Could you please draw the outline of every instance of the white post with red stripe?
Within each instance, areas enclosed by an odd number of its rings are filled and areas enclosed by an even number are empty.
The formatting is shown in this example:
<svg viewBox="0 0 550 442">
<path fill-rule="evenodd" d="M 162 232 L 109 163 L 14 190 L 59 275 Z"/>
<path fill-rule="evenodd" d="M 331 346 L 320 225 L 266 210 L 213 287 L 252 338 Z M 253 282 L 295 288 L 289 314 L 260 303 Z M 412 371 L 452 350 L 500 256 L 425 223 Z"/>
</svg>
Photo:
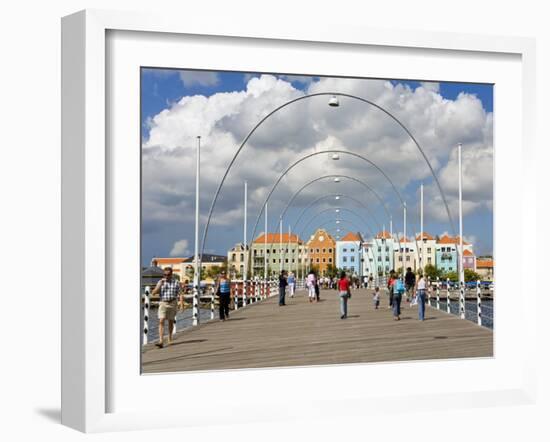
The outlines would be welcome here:
<svg viewBox="0 0 550 442">
<path fill-rule="evenodd" d="M 146 345 L 148 343 L 149 323 L 149 318 L 150 296 L 150 286 L 145 287 L 143 302 L 143 345 Z"/>
</svg>

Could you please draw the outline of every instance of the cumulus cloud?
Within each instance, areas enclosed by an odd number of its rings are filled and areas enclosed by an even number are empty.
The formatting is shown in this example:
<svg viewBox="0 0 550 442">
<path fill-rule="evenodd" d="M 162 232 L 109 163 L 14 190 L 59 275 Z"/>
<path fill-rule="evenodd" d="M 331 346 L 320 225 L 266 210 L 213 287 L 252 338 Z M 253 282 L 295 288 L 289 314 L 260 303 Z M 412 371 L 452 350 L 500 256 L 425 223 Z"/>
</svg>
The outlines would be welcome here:
<svg viewBox="0 0 550 442">
<path fill-rule="evenodd" d="M 179 75 L 181 80 L 186 87 L 197 86 L 195 85 L 206 86 L 216 86 L 219 82 L 219 77 L 216 72 L 202 71 L 181 71 Z"/>
<path fill-rule="evenodd" d="M 188 240 L 184 239 L 177 241 L 173 244 L 172 249 L 170 252 L 170 256 L 175 257 L 181 257 L 185 256 L 189 254 L 188 246 L 189 244 Z"/>
<path fill-rule="evenodd" d="M 384 171 L 405 200 L 417 201 L 416 189 L 420 180 L 425 182 L 425 216 L 438 220 L 446 219 L 442 198 L 431 177 L 431 172 L 415 144 L 400 125 L 377 107 L 348 97 L 340 97 L 340 108 L 328 107 L 329 96 L 320 96 L 296 101 L 270 116 L 251 134 L 253 127 L 277 107 L 307 94 L 337 91 L 363 97 L 382 107 L 399 119 L 416 138 L 439 180 L 452 212 L 456 216 L 457 171 L 456 144 L 463 142 L 464 214 L 492 206 L 492 165 L 493 157 L 492 134 L 493 114 L 485 112 L 478 97 L 462 93 L 453 101 L 439 95 L 439 83 L 423 83 L 417 88 L 387 81 L 338 78 L 321 78 L 298 89 L 293 86 L 292 79 L 267 75 L 249 76 L 242 90 L 206 95 L 185 96 L 156 115 L 149 121 L 150 133 L 143 143 L 143 215 L 145 223 L 154 221 L 160 230 L 165 222 L 184 226 L 184 233 L 192 232 L 194 216 L 195 164 L 198 143 L 197 135 L 201 135 L 201 220 L 205 221 L 216 189 L 244 139 L 250 135 L 228 174 L 213 215 L 210 234 L 217 230 L 222 237 L 229 227 L 243 226 L 243 181 L 248 180 L 248 203 L 249 229 L 255 224 L 261 205 L 277 180 L 288 166 L 306 155 L 317 154 L 305 160 L 289 172 L 276 188 L 270 200 L 269 215 L 273 223 L 268 229 L 276 228 L 277 216 L 297 189 L 307 182 L 324 174 L 337 173 L 357 178 L 374 188 L 390 208 L 399 206 L 399 200 L 392 186 L 380 171 Z M 355 194 L 374 211 L 381 221 L 385 216 L 381 204 L 371 193 L 349 180 L 342 180 L 340 189 Z M 321 181 L 303 190 L 293 204 L 299 211 L 321 192 L 332 192 L 333 183 Z M 184 72 L 187 83 L 215 84 L 215 73 Z M 355 152 L 370 161 L 341 153 L 339 161 L 332 161 L 329 151 L 335 149 Z M 204 248 L 216 248 L 215 240 L 209 240 Z M 264 227 L 261 221 L 255 234 Z M 289 209 L 289 217 L 298 214 Z"/>
</svg>

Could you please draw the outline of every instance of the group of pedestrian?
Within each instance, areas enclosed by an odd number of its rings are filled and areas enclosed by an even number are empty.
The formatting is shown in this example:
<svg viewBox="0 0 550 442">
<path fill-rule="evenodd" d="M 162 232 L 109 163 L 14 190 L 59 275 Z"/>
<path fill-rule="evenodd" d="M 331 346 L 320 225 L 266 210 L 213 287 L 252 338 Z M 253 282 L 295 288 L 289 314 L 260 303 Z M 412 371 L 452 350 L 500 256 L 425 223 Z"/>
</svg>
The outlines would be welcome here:
<svg viewBox="0 0 550 442">
<path fill-rule="evenodd" d="M 409 266 L 404 277 L 400 276 L 392 270 L 387 281 L 387 288 L 389 296 L 389 308 L 392 308 L 395 321 L 400 321 L 402 297 L 406 295 L 406 301 L 412 304 L 418 304 L 419 320 L 424 322 L 427 284 L 423 274 L 415 275 Z M 163 337 L 165 321 L 168 321 L 168 345 L 172 343 L 173 330 L 179 303 L 179 308 L 183 310 L 184 306 L 184 288 L 178 279 L 173 277 L 172 269 L 168 267 L 163 270 L 163 277 L 152 291 L 152 295 L 159 295 L 158 317 L 159 321 L 159 340 L 156 346 L 162 349 L 164 345 Z M 310 271 L 305 280 L 310 303 L 320 301 L 320 284 L 324 284 L 328 287 L 337 289 L 340 303 L 340 318 L 345 320 L 348 316 L 348 302 L 351 297 L 351 286 L 358 283 L 349 279 L 345 272 L 341 272 L 339 278 L 318 278 L 314 271 Z M 221 271 L 216 281 L 214 289 L 219 298 L 219 317 L 221 321 L 229 320 L 229 309 L 231 297 L 231 283 L 225 271 Z M 279 276 L 279 306 L 286 306 L 285 302 L 287 287 L 291 298 L 295 296 L 296 284 L 296 277 L 291 271 L 288 275 L 284 269 Z M 373 303 L 375 309 L 379 309 L 380 301 L 380 288 L 376 286 L 373 293 Z M 363 288 L 373 284 L 372 276 L 363 278 Z"/>
<path fill-rule="evenodd" d="M 405 301 L 411 305 L 418 304 L 419 320 L 424 322 L 425 316 L 426 292 L 426 279 L 422 273 L 415 275 L 409 266 L 404 277 L 398 275 L 392 270 L 388 279 L 387 285 L 389 296 L 389 307 L 393 309 L 393 314 L 394 320 L 400 320 L 401 310 L 401 304 L 403 295 L 407 296 Z"/>
</svg>

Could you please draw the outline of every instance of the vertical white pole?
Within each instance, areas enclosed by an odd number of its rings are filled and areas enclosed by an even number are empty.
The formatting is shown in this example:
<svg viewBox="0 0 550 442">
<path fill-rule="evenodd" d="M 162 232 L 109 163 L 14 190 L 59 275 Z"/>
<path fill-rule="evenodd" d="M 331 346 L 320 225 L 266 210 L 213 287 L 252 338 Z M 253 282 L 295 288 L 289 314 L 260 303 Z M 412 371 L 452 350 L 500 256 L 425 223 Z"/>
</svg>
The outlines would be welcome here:
<svg viewBox="0 0 550 442">
<path fill-rule="evenodd" d="M 440 279 L 441 278 L 437 277 L 436 288 L 436 300 L 437 308 L 439 311 L 440 307 L 440 286 L 441 284 Z"/>
<path fill-rule="evenodd" d="M 284 255 L 282 245 L 282 238 L 283 230 L 282 221 L 282 217 L 280 217 L 279 229 L 280 233 L 279 250 L 280 268 L 280 272 L 282 272 L 283 268 L 283 257 Z"/>
<path fill-rule="evenodd" d="M 447 302 L 447 313 L 451 313 L 450 294 L 450 280 L 451 279 L 447 278 L 446 296 Z"/>
<path fill-rule="evenodd" d="M 422 272 L 424 275 L 425 265 L 424 242 L 424 219 L 423 214 L 424 196 L 424 192 L 423 183 L 421 183 L 420 194 L 420 225 L 421 235 L 420 239 L 421 243 L 421 263 L 420 267 Z"/>
<path fill-rule="evenodd" d="M 460 142 L 458 145 L 458 163 L 459 185 L 459 230 L 460 240 L 459 263 L 458 267 L 459 275 L 460 297 L 460 318 L 465 320 L 465 305 L 464 282 L 463 255 L 463 224 L 462 201 L 462 145 Z"/>
<path fill-rule="evenodd" d="M 403 279 L 405 276 L 405 250 L 407 234 L 406 231 L 406 203 L 404 203 L 403 210 L 404 222 L 404 235 L 403 244 L 402 261 L 403 259 L 402 266 L 402 271 Z"/>
<path fill-rule="evenodd" d="M 200 141 L 201 137 L 197 135 L 198 145 L 197 143 L 196 166 L 196 183 L 195 206 L 195 232 L 194 259 L 195 263 L 193 291 L 193 326 L 198 325 L 200 321 L 199 314 L 200 278 L 199 240 L 199 206 L 200 198 L 199 200 L 200 186 Z"/>
<path fill-rule="evenodd" d="M 268 224 L 267 211 L 268 207 L 266 202 L 264 213 L 265 217 L 264 232 L 265 230 L 264 237 L 264 280 L 266 280 L 267 276 L 267 234 Z"/>
<path fill-rule="evenodd" d="M 248 265 L 248 261 L 251 256 L 251 250 L 248 250 L 247 243 L 247 180 L 244 183 L 244 223 L 243 235 L 244 255 L 245 259 L 243 267 L 243 307 L 246 306 L 247 300 L 247 287 Z"/>
<path fill-rule="evenodd" d="M 148 326 L 149 318 L 150 295 L 150 288 L 148 285 L 145 289 L 144 295 L 143 314 L 143 345 L 147 344 L 148 342 L 149 324 Z"/>
<path fill-rule="evenodd" d="M 291 227 L 289 224 L 288 243 L 287 247 L 288 251 L 288 268 L 289 274 L 292 269 L 291 262 L 292 264 L 292 257 L 293 255 L 291 251 Z"/>
<path fill-rule="evenodd" d="M 477 307 L 478 325 L 482 325 L 481 298 L 481 291 L 480 280 L 477 280 L 476 286 L 477 298 Z"/>
<path fill-rule="evenodd" d="M 212 287 L 210 289 L 210 294 L 211 294 L 210 298 L 210 302 L 211 312 L 210 319 L 214 319 L 215 315 L 215 289 L 216 288 Z"/>
<path fill-rule="evenodd" d="M 383 274 L 383 278 L 385 281 L 386 276 L 386 272 L 385 267 L 386 267 L 385 262 L 385 250 L 386 246 L 385 231 L 385 225 L 383 225 L 382 237 L 381 241 L 382 245 L 381 248 L 382 248 L 381 252 L 382 256 L 381 255 L 382 260 Z M 391 221 L 390 224 L 391 226 Z"/>
</svg>

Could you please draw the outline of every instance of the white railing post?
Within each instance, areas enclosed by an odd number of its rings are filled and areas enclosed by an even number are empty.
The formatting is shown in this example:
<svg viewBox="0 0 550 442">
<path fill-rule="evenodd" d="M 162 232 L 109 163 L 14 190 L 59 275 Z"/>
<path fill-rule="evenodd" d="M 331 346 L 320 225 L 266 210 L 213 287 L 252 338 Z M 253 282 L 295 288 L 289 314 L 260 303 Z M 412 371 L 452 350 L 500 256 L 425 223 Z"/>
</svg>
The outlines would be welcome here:
<svg viewBox="0 0 550 442">
<path fill-rule="evenodd" d="M 254 283 L 254 293 L 255 291 L 254 303 L 258 302 L 259 298 L 259 280 L 255 280 Z"/>
<path fill-rule="evenodd" d="M 459 296 L 460 296 L 459 302 L 460 310 L 460 316 L 461 320 L 466 318 L 465 311 L 465 299 L 464 286 L 464 282 L 460 280 L 459 284 L 460 292 Z"/>
<path fill-rule="evenodd" d="M 450 280 L 451 279 L 447 278 L 447 285 L 446 289 L 447 301 L 447 313 L 451 313 L 450 294 Z"/>
<path fill-rule="evenodd" d="M 237 279 L 235 283 L 234 296 L 234 310 L 238 310 L 238 303 L 239 293 L 238 295 L 239 287 L 239 282 Z"/>
<path fill-rule="evenodd" d="M 245 278 L 243 280 L 243 296 L 242 294 L 243 302 L 243 308 L 246 307 L 247 303 L 247 282 Z"/>
<path fill-rule="evenodd" d="M 436 307 L 439 311 L 440 309 L 440 286 L 441 284 L 440 279 L 441 278 L 437 277 L 436 284 Z"/>
<path fill-rule="evenodd" d="M 482 326 L 482 318 L 481 305 L 482 307 L 481 300 L 481 289 L 480 280 L 477 280 L 476 286 L 477 298 L 477 314 L 478 318 L 477 319 L 478 325 Z"/>
<path fill-rule="evenodd" d="M 210 290 L 211 294 L 210 299 L 211 315 L 210 319 L 214 319 L 215 315 L 215 288 L 213 287 L 212 286 Z"/>
<path fill-rule="evenodd" d="M 428 277 L 427 276 L 426 295 L 427 304 L 430 308 L 431 306 L 431 299 L 430 295 L 432 288 L 431 279 Z M 414 297 L 414 294 L 413 295 Z"/>
<path fill-rule="evenodd" d="M 143 345 L 147 344 L 148 342 L 149 324 L 148 326 L 149 320 L 150 295 L 150 287 L 146 285 L 144 294 L 143 313 Z"/>
</svg>

